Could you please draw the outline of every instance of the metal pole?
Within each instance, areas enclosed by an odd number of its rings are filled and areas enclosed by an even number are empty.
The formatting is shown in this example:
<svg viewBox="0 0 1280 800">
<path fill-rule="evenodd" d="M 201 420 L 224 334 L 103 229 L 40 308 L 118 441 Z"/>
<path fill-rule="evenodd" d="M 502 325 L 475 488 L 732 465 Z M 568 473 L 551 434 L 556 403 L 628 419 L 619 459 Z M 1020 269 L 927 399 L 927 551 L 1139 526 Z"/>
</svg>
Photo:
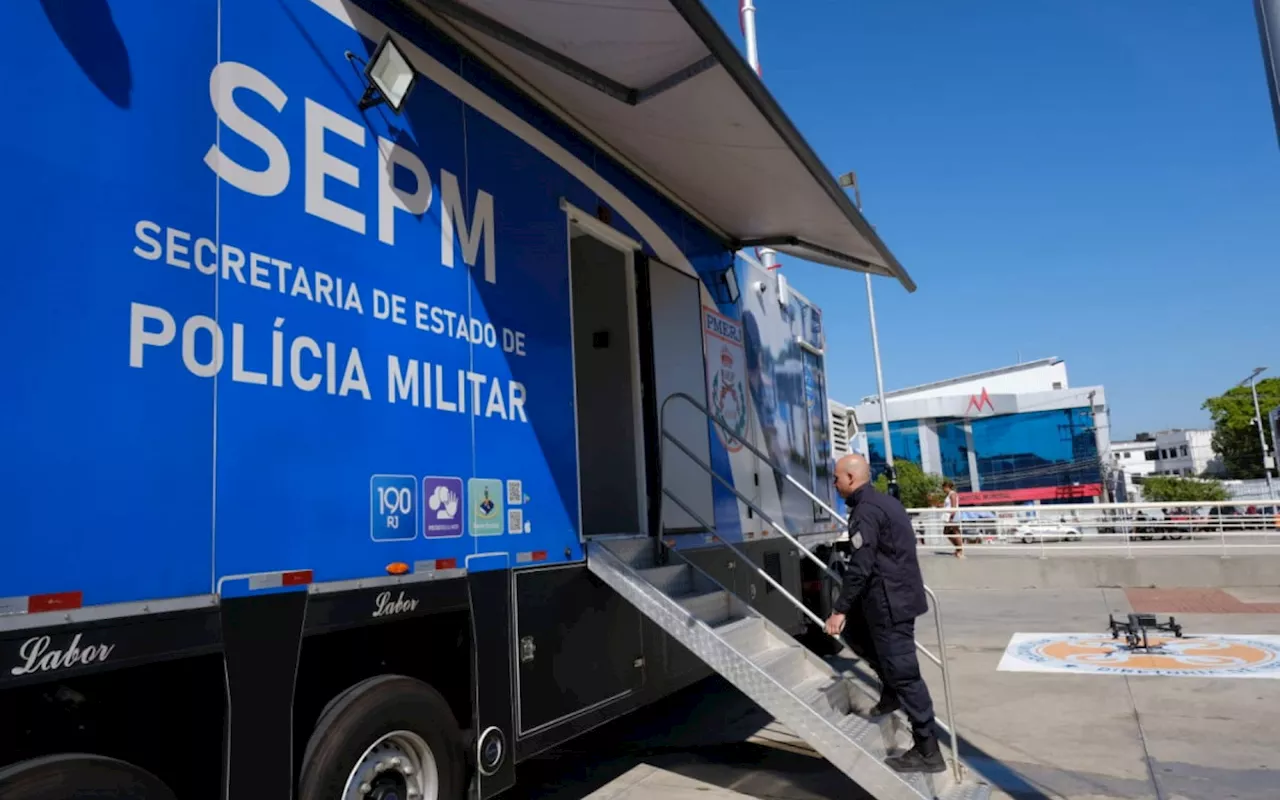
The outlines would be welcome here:
<svg viewBox="0 0 1280 800">
<path fill-rule="evenodd" d="M 899 488 L 894 467 L 886 398 L 883 379 L 874 302 L 872 282 L 870 273 L 864 273 L 877 384 L 878 397 L 885 454 L 889 493 L 897 499 L 900 497 Z M 855 204 L 860 214 L 863 210 L 855 173 L 849 173 L 854 194 Z"/>
<path fill-rule="evenodd" d="M 753 0 L 740 0 L 740 21 L 746 45 L 747 59 L 749 64 L 753 70 L 760 74 L 755 19 L 755 8 Z"/>
<path fill-rule="evenodd" d="M 744 37 L 748 64 L 757 75 L 761 74 L 757 39 L 756 10 L 753 0 L 740 0 L 739 12 L 741 29 Z M 778 266 L 775 250 L 767 247 L 762 247 L 757 250 L 762 266 L 767 270 L 776 270 Z"/>
<path fill-rule="evenodd" d="M 1270 96 L 1277 136 L 1280 137 L 1280 0 L 1255 0 L 1255 10 L 1261 43 L 1265 73 Z"/>
<path fill-rule="evenodd" d="M 864 273 L 868 304 L 870 325 L 877 382 L 878 400 L 880 408 L 881 425 L 884 444 L 889 493 L 896 499 L 900 499 L 900 493 L 893 461 L 892 447 L 890 438 L 888 416 L 880 356 L 877 325 L 874 304 L 873 290 L 870 273 Z M 854 204 L 860 214 L 863 210 L 860 192 L 857 181 L 856 173 L 851 171 L 840 176 L 838 180 L 840 186 L 853 192 Z"/>
<path fill-rule="evenodd" d="M 881 423 L 890 493 L 897 499 L 899 493 L 894 466 L 889 428 L 888 413 L 883 380 L 871 277 L 870 273 L 864 273 L 868 305 L 880 410 Z"/>
<path fill-rule="evenodd" d="M 1274 500 L 1276 497 L 1273 484 L 1260 407 L 1256 390 L 1256 377 L 1265 371 L 1268 367 L 1256 367 L 1252 373 L 1238 384 L 1242 388 L 1247 381 L 1250 386 L 1252 398 L 1255 409 L 1255 422 L 1257 426 L 1264 468 L 1264 475 L 1267 485 L 1269 499 Z"/>
<path fill-rule="evenodd" d="M 1276 497 L 1270 468 L 1261 412 L 1256 389 L 1256 376 L 1260 373 L 1256 370 L 1250 381 L 1250 385 L 1253 403 L 1255 408 L 1255 418 L 1257 425 L 1264 466 L 1264 470 L 1268 491 L 1268 497 L 1274 500 Z"/>
</svg>

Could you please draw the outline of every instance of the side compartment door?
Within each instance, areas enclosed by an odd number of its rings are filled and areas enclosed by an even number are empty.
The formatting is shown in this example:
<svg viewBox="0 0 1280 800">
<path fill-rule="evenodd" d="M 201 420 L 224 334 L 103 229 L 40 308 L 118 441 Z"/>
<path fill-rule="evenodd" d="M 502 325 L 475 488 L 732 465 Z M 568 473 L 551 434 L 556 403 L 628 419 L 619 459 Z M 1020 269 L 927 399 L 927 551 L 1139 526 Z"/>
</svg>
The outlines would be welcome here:
<svg viewBox="0 0 1280 800">
<path fill-rule="evenodd" d="M 619 700 L 642 687 L 644 679 L 641 613 L 582 566 L 567 566 L 514 572 L 515 599 L 518 718 L 519 736 L 525 737 L 597 707 Z"/>
<path fill-rule="evenodd" d="M 636 257 L 642 316 L 646 318 L 649 365 L 645 381 L 645 391 L 652 465 L 661 463 L 661 487 L 670 490 L 701 519 L 714 523 L 712 477 L 670 441 L 662 442 L 662 427 L 705 463 L 710 464 L 709 420 L 702 412 L 678 398 L 662 405 L 674 393 L 685 393 L 707 408 L 706 369 L 703 353 L 700 284 L 697 278 L 651 258 Z M 703 526 L 692 516 L 670 500 L 664 503 L 656 475 L 651 475 L 651 531 L 658 532 L 658 513 L 661 508 L 661 533 L 702 532 Z M 665 454 L 659 463 L 658 452 Z"/>
</svg>

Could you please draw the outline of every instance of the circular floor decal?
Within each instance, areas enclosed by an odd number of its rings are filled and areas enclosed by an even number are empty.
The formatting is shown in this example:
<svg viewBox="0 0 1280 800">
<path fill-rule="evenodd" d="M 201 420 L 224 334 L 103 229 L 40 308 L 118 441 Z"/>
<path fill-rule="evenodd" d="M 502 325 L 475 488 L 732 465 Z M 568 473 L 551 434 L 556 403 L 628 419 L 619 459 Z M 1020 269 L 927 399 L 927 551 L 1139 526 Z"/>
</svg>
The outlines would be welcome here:
<svg viewBox="0 0 1280 800">
<path fill-rule="evenodd" d="M 1014 634 L 1000 663 L 999 670 L 1089 674 L 1280 678 L 1280 636 L 1260 636 L 1187 635 L 1181 638 L 1161 636 L 1148 638 L 1153 651 L 1130 650 L 1123 639 L 1114 639 L 1108 634 Z"/>
</svg>

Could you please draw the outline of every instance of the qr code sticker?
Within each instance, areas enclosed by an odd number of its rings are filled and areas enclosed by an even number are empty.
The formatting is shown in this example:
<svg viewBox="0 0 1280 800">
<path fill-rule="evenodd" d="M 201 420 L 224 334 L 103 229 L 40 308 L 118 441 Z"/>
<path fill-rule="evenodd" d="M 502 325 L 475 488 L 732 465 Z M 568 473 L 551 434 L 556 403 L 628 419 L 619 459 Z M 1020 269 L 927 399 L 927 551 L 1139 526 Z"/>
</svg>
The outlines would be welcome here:
<svg viewBox="0 0 1280 800">
<path fill-rule="evenodd" d="M 508 480 L 506 483 L 507 505 L 518 505 L 522 504 L 523 497 L 522 480 Z"/>
<path fill-rule="evenodd" d="M 508 509 L 508 530 L 510 534 L 519 534 L 524 532 L 523 513 L 521 509 Z"/>
</svg>

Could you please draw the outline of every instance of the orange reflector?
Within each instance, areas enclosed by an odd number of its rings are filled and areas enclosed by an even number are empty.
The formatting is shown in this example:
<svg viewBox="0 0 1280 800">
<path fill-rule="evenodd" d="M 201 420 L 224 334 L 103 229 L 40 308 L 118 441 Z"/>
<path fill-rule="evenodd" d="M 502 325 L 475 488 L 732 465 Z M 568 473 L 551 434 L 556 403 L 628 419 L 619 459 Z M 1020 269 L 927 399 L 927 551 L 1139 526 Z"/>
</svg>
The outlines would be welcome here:
<svg viewBox="0 0 1280 800">
<path fill-rule="evenodd" d="M 393 575 L 401 575 L 405 574 L 410 570 L 409 565 L 403 562 L 394 562 L 387 565 L 386 568 L 387 573 Z"/>
<path fill-rule="evenodd" d="M 546 560 L 547 556 L 547 551 L 532 551 L 531 557 L 533 561 L 539 561 Z"/>
<path fill-rule="evenodd" d="M 28 601 L 28 613 L 79 609 L 82 605 L 83 598 L 81 591 L 73 591 L 29 596 Z"/>
<path fill-rule="evenodd" d="M 282 573 L 282 586 L 308 585 L 312 582 L 313 576 L 312 570 L 297 570 L 299 571 L 286 572 Z"/>
</svg>

